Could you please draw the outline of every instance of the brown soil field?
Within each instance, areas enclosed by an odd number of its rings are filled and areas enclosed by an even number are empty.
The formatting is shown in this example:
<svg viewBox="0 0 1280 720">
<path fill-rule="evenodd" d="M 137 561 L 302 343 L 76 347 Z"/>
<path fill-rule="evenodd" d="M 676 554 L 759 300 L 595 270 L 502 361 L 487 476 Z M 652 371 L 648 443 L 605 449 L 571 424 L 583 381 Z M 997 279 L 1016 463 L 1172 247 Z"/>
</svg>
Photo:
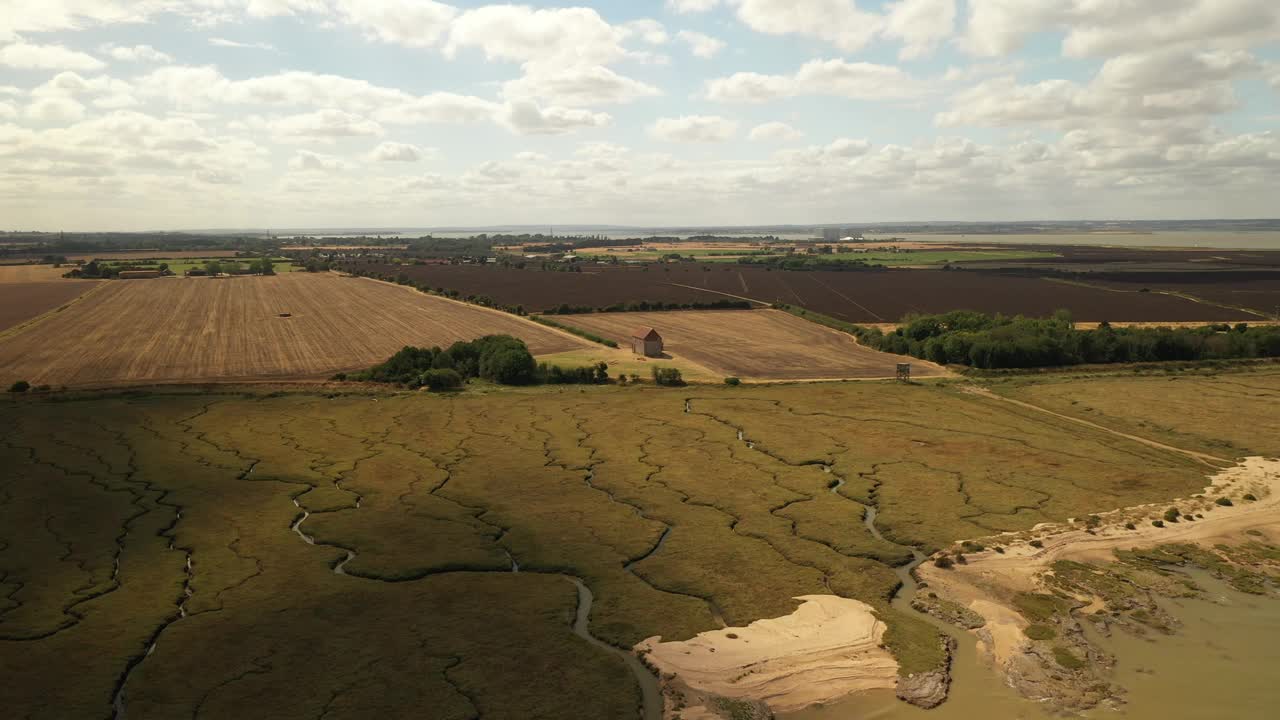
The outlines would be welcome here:
<svg viewBox="0 0 1280 720">
<path fill-rule="evenodd" d="M 717 265 L 690 263 L 629 266 L 587 265 L 581 273 L 554 272 L 473 265 L 384 265 L 361 263 L 348 266 L 351 271 L 380 273 L 392 278 L 403 272 L 413 281 L 432 288 L 456 290 L 464 295 L 487 296 L 502 305 L 521 305 L 531 311 L 547 311 L 561 304 L 598 308 L 634 302 L 706 303 L 730 294 L 769 303 L 788 303 L 851 322 L 896 322 L 909 313 L 936 313 L 963 309 L 1014 315 L 1045 316 L 1065 307 L 1078 321 L 1181 322 L 1249 321 L 1254 315 L 1159 293 L 1116 293 L 1107 289 L 997 273 L 927 270 L 887 270 L 856 272 L 814 271 L 789 272 L 733 264 Z"/>
<path fill-rule="evenodd" d="M 945 375 L 947 371 L 930 363 L 880 352 L 861 346 L 850 336 L 776 310 L 723 310 L 719 311 L 681 311 L 646 313 L 606 313 L 574 316 L 558 319 L 566 324 L 590 330 L 628 346 L 632 332 L 641 327 L 653 327 L 663 336 L 667 353 L 676 358 L 685 358 L 726 376 L 765 379 L 894 378 L 897 362 L 911 361 L 914 375 L 927 377 Z"/>
<path fill-rule="evenodd" d="M 0 332 L 10 329 L 63 305 L 98 285 L 98 283 L 87 281 L 43 282 L 10 282 L 0 281 Z"/>
<path fill-rule="evenodd" d="M 1098 285 L 1117 290 L 1135 292 L 1144 289 L 1154 292 L 1170 292 L 1225 306 L 1248 309 L 1273 318 L 1280 310 L 1280 271 L 1255 271 L 1250 272 L 1176 273 L 1147 273 L 1107 274 Z M 1086 282 L 1095 282 L 1090 278 L 1085 278 Z"/>
<path fill-rule="evenodd" d="M 534 353 L 557 353 L 585 346 L 585 341 L 500 312 L 473 307 L 375 281 L 331 275 L 284 274 L 279 276 L 220 279 L 171 279 L 132 283 L 110 283 L 70 312 L 57 314 L 0 342 L 0 383 L 24 379 L 34 384 L 85 386 L 237 379 L 316 377 L 375 365 L 405 345 L 442 346 L 487 334 L 510 334 L 522 338 Z"/>
</svg>

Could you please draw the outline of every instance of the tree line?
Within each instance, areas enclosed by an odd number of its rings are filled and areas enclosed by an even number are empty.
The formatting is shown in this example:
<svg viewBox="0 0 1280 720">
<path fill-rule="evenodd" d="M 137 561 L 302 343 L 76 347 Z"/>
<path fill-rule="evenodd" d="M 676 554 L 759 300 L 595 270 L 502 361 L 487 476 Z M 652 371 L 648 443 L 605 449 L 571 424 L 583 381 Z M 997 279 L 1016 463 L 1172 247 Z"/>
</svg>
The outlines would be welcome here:
<svg viewBox="0 0 1280 720">
<path fill-rule="evenodd" d="M 1280 357 L 1280 327 L 1218 324 L 1192 328 L 1148 327 L 1114 327 L 1104 321 L 1096 329 L 1076 330 L 1069 311 L 1060 310 L 1048 318 L 1009 317 L 969 311 L 957 311 L 944 314 L 907 316 L 902 326 L 888 334 L 874 328 L 856 327 L 855 333 L 863 344 L 886 352 L 909 355 L 941 364 L 958 364 L 984 369 L 1024 368 L 1136 362 L 1193 361 Z"/>
<path fill-rule="evenodd" d="M 360 373 L 341 374 L 335 379 L 395 384 L 412 388 L 427 387 L 433 390 L 454 389 L 472 379 L 481 379 L 504 385 L 565 384 L 587 384 L 608 382 L 609 377 L 606 363 L 568 369 L 537 363 L 523 341 L 507 335 L 489 335 L 472 341 L 455 343 L 447 349 L 406 346 L 384 362 Z"/>
</svg>

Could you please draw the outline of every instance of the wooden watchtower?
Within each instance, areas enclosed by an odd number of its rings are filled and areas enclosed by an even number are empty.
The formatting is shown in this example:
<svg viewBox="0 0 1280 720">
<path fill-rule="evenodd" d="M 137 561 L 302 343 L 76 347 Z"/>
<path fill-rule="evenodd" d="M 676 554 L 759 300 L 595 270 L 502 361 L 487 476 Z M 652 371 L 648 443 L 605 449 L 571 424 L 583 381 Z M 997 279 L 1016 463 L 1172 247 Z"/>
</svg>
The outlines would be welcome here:
<svg viewBox="0 0 1280 720">
<path fill-rule="evenodd" d="M 896 376 L 898 381 L 903 382 L 910 382 L 911 378 L 911 363 L 898 363 L 896 366 Z"/>
</svg>

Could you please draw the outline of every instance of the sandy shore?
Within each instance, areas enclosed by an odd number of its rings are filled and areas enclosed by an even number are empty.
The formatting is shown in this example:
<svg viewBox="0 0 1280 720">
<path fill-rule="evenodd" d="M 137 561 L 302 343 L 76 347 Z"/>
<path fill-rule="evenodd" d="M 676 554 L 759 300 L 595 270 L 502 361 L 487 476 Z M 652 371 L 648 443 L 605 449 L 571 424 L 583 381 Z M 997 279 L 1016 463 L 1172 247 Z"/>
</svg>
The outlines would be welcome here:
<svg viewBox="0 0 1280 720">
<path fill-rule="evenodd" d="M 928 562 L 920 567 L 917 574 L 938 594 L 968 607 L 986 618 L 988 625 L 977 631 L 980 647 L 1002 668 L 1029 644 L 1022 630 L 1029 624 L 1006 600 L 1013 592 L 1042 590 L 1041 577 L 1057 560 L 1112 561 L 1114 551 L 1172 543 L 1197 543 L 1206 545 L 1245 540 L 1245 530 L 1267 528 L 1280 530 L 1280 460 L 1255 457 L 1213 475 L 1211 484 L 1200 496 L 1128 508 L 1097 515 L 1103 523 L 1090 533 L 1081 522 L 1040 525 L 1030 531 L 981 540 L 986 544 L 1006 544 L 1004 555 L 989 551 L 967 555 L 967 563 L 945 571 Z M 1151 525 L 1169 508 L 1177 506 L 1184 513 L 1203 513 L 1204 519 L 1193 522 L 1168 523 L 1162 528 Z M 1226 507 L 1213 503 L 1221 495 L 1232 499 L 1235 505 Z M 1084 611 L 1096 611 L 1104 605 L 1098 597 Z M 1038 549 L 1025 543 L 1035 538 L 1044 545 Z M 1241 497 L 1249 492 L 1259 499 L 1250 503 Z M 1134 523 L 1135 530 L 1125 529 L 1125 523 Z"/>
<path fill-rule="evenodd" d="M 810 595 L 796 598 L 804 603 L 790 616 L 756 621 L 743 628 L 728 628 L 703 633 L 685 642 L 661 642 L 659 637 L 647 639 L 634 648 L 666 677 L 675 676 L 668 682 L 685 696 L 689 705 L 680 713 L 683 718 L 711 717 L 698 704 L 702 694 L 734 699 L 764 701 L 775 712 L 784 713 L 835 700 L 857 691 L 896 687 L 898 665 L 881 643 L 885 628 L 864 602 L 827 595 Z M 674 715 L 669 701 L 668 716 Z"/>
</svg>

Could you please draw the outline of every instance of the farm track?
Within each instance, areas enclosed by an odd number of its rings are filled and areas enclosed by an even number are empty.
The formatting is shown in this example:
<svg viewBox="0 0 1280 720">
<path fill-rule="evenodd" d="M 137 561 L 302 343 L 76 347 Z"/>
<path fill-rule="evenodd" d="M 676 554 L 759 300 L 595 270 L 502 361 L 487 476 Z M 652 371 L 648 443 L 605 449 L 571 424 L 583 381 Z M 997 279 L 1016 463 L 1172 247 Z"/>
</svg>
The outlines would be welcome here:
<svg viewBox="0 0 1280 720">
<path fill-rule="evenodd" d="M 166 279 L 107 283 L 66 312 L 56 314 L 0 342 L 0 376 L 42 384 L 86 386 L 251 379 L 325 377 L 337 371 L 364 368 L 381 361 L 405 345 L 442 346 L 488 334 L 511 334 L 526 341 L 534 353 L 555 353 L 585 347 L 587 343 L 516 317 L 404 290 L 384 283 L 329 275 L 288 274 L 279 276 L 220 279 Z"/>
</svg>

